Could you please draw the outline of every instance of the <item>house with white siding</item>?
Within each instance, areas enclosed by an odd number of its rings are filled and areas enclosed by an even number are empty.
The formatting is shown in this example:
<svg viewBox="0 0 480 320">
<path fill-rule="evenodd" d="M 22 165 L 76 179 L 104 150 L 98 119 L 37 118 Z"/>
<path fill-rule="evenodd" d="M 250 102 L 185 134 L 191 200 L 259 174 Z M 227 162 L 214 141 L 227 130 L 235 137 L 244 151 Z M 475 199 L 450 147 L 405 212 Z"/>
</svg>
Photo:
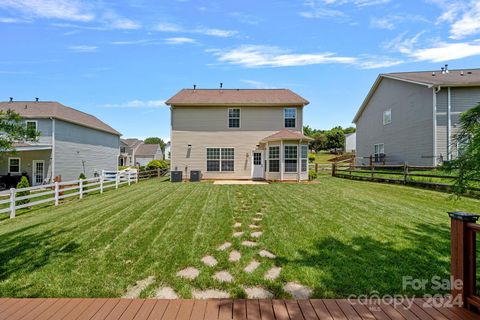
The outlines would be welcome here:
<svg viewBox="0 0 480 320">
<path fill-rule="evenodd" d="M 143 140 L 138 139 L 134 138 L 130 138 L 126 139 L 121 139 L 120 143 L 120 147 L 119 166 L 144 166 L 148 164 L 151 160 L 163 160 L 163 153 L 161 148 L 159 144 L 145 144 Z"/>
<path fill-rule="evenodd" d="M 309 102 L 297 94 L 287 89 L 194 89 L 182 89 L 165 103 L 171 107 L 171 146 L 170 153 L 172 170 L 182 171 L 187 177 L 191 170 L 201 170 L 203 179 L 235 179 L 290 180 L 296 181 L 308 179 L 308 143 L 311 139 L 303 135 L 303 109 Z"/>
<path fill-rule="evenodd" d="M 0 152 L 0 178 L 4 181 L 15 180 L 22 175 L 26 175 L 29 179 L 32 186 L 52 181 L 54 177 L 61 176 L 63 181 L 78 179 L 79 175 L 82 173 L 91 178 L 96 174 L 100 174 L 102 170 L 116 170 L 119 155 L 120 133 L 94 116 L 56 102 L 42 101 L 12 101 L 6 102 L 0 102 L 0 111 L 12 110 L 20 115 L 24 120 L 26 126 L 31 126 L 41 133 L 37 142 L 19 142 L 14 144 L 15 150 L 4 151 Z"/>
<path fill-rule="evenodd" d="M 459 118 L 461 113 L 480 104 L 480 69 L 449 70 L 446 65 L 442 70 L 380 74 L 371 89 L 357 113 L 353 121 L 356 125 L 356 147 L 357 163 L 364 164 L 369 163 L 370 156 L 375 161 L 390 163 L 407 163 L 413 165 L 425 165 L 434 166 L 456 158 L 461 150 L 462 144 L 454 138 L 459 129 Z"/>
</svg>

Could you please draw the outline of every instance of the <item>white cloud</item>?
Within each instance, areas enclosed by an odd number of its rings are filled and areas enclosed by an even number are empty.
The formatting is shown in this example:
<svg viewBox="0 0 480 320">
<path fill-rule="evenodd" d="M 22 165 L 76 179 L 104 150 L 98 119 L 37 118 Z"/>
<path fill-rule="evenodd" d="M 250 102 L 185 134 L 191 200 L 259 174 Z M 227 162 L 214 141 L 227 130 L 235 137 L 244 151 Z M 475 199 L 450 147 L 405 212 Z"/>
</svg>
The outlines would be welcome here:
<svg viewBox="0 0 480 320">
<path fill-rule="evenodd" d="M 165 100 L 132 100 L 124 103 L 112 104 L 108 104 L 102 105 L 102 107 L 109 108 L 132 108 L 136 109 L 141 108 L 159 108 L 166 107 L 165 102 Z"/>
<path fill-rule="evenodd" d="M 372 56 L 366 55 L 364 56 L 358 60 L 358 67 L 361 69 L 374 69 L 385 68 L 395 66 L 404 63 L 404 61 L 400 59 L 393 58 L 380 56 Z"/>
<path fill-rule="evenodd" d="M 236 35 L 239 31 L 213 28 L 209 28 L 199 27 L 191 29 L 188 29 L 176 24 L 163 22 L 156 25 L 153 29 L 160 32 L 169 32 L 188 33 L 192 33 L 205 35 L 219 37 L 230 37 Z"/>
<path fill-rule="evenodd" d="M 234 12 L 229 14 L 231 15 L 231 16 L 237 19 L 238 22 L 251 25 L 255 25 L 261 22 L 261 19 L 258 17 L 253 15 L 240 12 Z"/>
<path fill-rule="evenodd" d="M 371 18 L 370 22 L 370 26 L 374 28 L 380 29 L 384 29 L 391 30 L 395 29 L 395 25 L 393 19 L 390 17 L 383 17 L 379 18 Z"/>
<path fill-rule="evenodd" d="M 18 10 L 28 16 L 43 18 L 53 18 L 66 20 L 79 21 L 85 22 L 94 20 L 95 16 L 92 12 L 89 7 L 85 5 L 81 2 L 76 0 L 2 0 L 0 3 L 0 8 Z"/>
<path fill-rule="evenodd" d="M 17 23 L 26 22 L 25 20 L 15 19 L 17 18 L 12 18 L 0 17 L 0 23 Z"/>
<path fill-rule="evenodd" d="M 302 11 L 298 13 L 305 18 L 337 18 L 346 19 L 350 17 L 339 8 L 347 5 L 353 6 L 359 8 L 385 4 L 390 2 L 390 0 L 306 0 L 304 2 L 304 6 L 307 7 L 307 11 Z"/>
<path fill-rule="evenodd" d="M 256 89 L 276 89 L 277 87 L 270 85 L 264 82 L 253 80 L 241 80 L 241 82 L 246 84 Z"/>
<path fill-rule="evenodd" d="M 129 45 L 144 44 L 152 42 L 154 40 L 148 39 L 141 39 L 139 40 L 131 40 L 117 41 L 113 41 L 109 44 L 116 45 Z"/>
<path fill-rule="evenodd" d="M 436 23 L 446 23 L 450 24 L 450 38 L 457 40 L 463 39 L 480 33 L 480 2 L 477 0 L 462 1 L 456 0 L 431 0 L 429 1 L 439 6 L 442 12 Z"/>
<path fill-rule="evenodd" d="M 195 33 L 212 36 L 221 37 L 230 37 L 235 35 L 239 32 L 237 31 L 231 30 L 227 30 L 211 28 L 196 28 L 198 29 L 193 29 L 192 32 Z"/>
<path fill-rule="evenodd" d="M 191 38 L 183 37 L 173 37 L 171 38 L 167 38 L 165 39 L 165 43 L 174 45 L 181 44 L 191 44 L 196 43 L 196 40 Z"/>
<path fill-rule="evenodd" d="M 75 46 L 70 46 L 69 49 L 70 50 L 74 52 L 82 53 L 86 53 L 95 52 L 98 48 L 97 46 L 81 45 L 77 45 Z"/>
<path fill-rule="evenodd" d="M 122 17 L 117 14 L 113 12 L 109 11 L 102 16 L 101 20 L 102 20 L 104 24 L 113 29 L 128 30 L 132 30 L 141 28 L 140 24 L 130 19 Z"/>
<path fill-rule="evenodd" d="M 156 31 L 165 32 L 182 32 L 182 28 L 181 27 L 177 25 L 172 23 L 167 23 L 163 22 L 158 24 L 154 27 L 155 32 Z"/>
</svg>

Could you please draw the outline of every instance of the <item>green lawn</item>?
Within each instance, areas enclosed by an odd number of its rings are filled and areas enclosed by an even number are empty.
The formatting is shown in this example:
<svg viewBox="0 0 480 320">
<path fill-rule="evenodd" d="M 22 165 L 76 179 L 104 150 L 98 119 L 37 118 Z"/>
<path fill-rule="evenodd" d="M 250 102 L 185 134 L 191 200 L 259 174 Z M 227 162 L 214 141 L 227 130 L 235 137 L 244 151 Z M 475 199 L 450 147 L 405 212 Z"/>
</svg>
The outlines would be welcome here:
<svg viewBox="0 0 480 320">
<path fill-rule="evenodd" d="M 192 288 L 217 288 L 227 290 L 235 297 L 243 296 L 242 286 L 263 286 L 279 297 L 286 297 L 281 284 L 290 281 L 296 281 L 314 289 L 314 297 L 346 297 L 350 294 L 366 294 L 375 290 L 382 294 L 420 294 L 424 291 L 402 290 L 402 275 L 429 280 L 432 276 L 449 277 L 449 220 L 446 212 L 452 210 L 479 211 L 480 201 L 468 199 L 453 202 L 447 194 L 401 186 L 355 181 L 322 176 L 317 184 L 288 184 L 221 186 L 208 183 L 173 184 L 154 179 L 130 187 L 91 196 L 56 207 L 43 208 L 17 218 L 0 222 L 0 296 L 37 297 L 120 297 L 128 286 L 149 276 L 156 276 L 156 282 L 141 293 L 143 297 L 149 296 L 160 285 L 172 286 L 183 298 L 189 298 Z M 264 233 L 257 248 L 240 247 L 240 242 L 248 238 L 232 239 L 232 226 L 236 218 L 242 220 L 244 232 L 256 212 L 264 212 L 262 224 Z M 218 252 L 215 248 L 228 239 L 243 255 L 239 263 L 228 263 L 228 251 Z M 179 279 L 175 274 L 189 265 L 200 268 L 200 276 L 192 281 Z M 235 279 L 234 283 L 222 284 L 212 279 L 212 273 L 228 269 Z M 282 266 L 281 276 L 275 281 L 263 280 L 264 272 L 274 265 Z M 214 268 L 204 266 L 200 260 L 205 254 L 212 254 L 220 261 Z M 255 257 L 262 265 L 250 275 L 242 270 Z M 278 256 L 274 260 L 258 257 L 257 252 L 264 247 Z"/>
<path fill-rule="evenodd" d="M 339 155 L 332 154 L 328 152 L 324 151 L 321 151 L 316 154 L 316 158 L 314 163 L 325 164 L 332 164 L 332 162 L 329 162 L 329 160 L 338 156 Z"/>
</svg>

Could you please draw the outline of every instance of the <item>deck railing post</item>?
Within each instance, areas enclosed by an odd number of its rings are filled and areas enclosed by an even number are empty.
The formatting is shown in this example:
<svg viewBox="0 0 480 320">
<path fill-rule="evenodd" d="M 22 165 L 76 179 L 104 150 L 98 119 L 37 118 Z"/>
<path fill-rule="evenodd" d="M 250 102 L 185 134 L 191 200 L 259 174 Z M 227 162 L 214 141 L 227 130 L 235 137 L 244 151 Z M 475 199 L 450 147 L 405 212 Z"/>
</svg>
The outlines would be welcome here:
<svg viewBox="0 0 480 320">
<path fill-rule="evenodd" d="M 55 190 L 54 195 L 55 202 L 55 206 L 58 206 L 59 204 L 59 182 L 57 181 L 55 181 L 55 185 L 54 190 Z"/>
<path fill-rule="evenodd" d="M 16 214 L 16 199 L 15 201 L 16 195 L 16 190 L 15 188 L 11 188 L 10 191 L 10 219 L 15 218 Z"/>
<path fill-rule="evenodd" d="M 83 179 L 80 179 L 79 182 L 79 199 L 83 199 Z"/>
<path fill-rule="evenodd" d="M 466 226 L 470 223 L 475 223 L 480 216 L 463 212 L 448 212 L 451 219 L 451 273 L 452 277 L 451 282 L 451 286 L 452 302 L 468 308 L 467 298 L 474 294 L 476 279 L 475 237 L 475 232 Z"/>
</svg>

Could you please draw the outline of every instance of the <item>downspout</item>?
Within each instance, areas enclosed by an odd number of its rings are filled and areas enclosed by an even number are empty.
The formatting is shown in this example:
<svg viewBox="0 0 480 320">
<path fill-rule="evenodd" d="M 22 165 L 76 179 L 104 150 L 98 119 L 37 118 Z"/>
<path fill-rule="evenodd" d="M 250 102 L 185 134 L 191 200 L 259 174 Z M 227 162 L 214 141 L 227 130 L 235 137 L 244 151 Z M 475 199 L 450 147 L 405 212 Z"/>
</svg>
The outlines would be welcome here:
<svg viewBox="0 0 480 320">
<path fill-rule="evenodd" d="M 435 167 L 438 163 L 438 159 L 437 140 L 437 95 L 441 90 L 441 86 L 436 87 L 438 88 L 433 87 L 433 164 Z"/>
<path fill-rule="evenodd" d="M 51 168 L 51 172 L 52 172 L 51 176 L 51 180 L 52 182 L 55 177 L 55 142 L 56 138 L 55 129 L 55 120 L 52 116 L 50 119 L 52 120 L 52 142 L 51 140 L 52 149 L 51 160 L 52 158 Z"/>
<path fill-rule="evenodd" d="M 283 140 L 281 140 L 280 147 L 280 181 L 283 181 L 284 163 L 284 155 Z"/>
<path fill-rule="evenodd" d="M 301 153 L 301 144 L 302 140 L 300 139 L 298 143 L 297 160 L 297 182 L 300 182 L 301 178 L 301 160 L 302 162 Z"/>
<path fill-rule="evenodd" d="M 452 88 L 448 87 L 448 97 L 447 116 L 447 160 L 451 160 L 452 159 L 451 150 L 451 89 Z"/>
</svg>

